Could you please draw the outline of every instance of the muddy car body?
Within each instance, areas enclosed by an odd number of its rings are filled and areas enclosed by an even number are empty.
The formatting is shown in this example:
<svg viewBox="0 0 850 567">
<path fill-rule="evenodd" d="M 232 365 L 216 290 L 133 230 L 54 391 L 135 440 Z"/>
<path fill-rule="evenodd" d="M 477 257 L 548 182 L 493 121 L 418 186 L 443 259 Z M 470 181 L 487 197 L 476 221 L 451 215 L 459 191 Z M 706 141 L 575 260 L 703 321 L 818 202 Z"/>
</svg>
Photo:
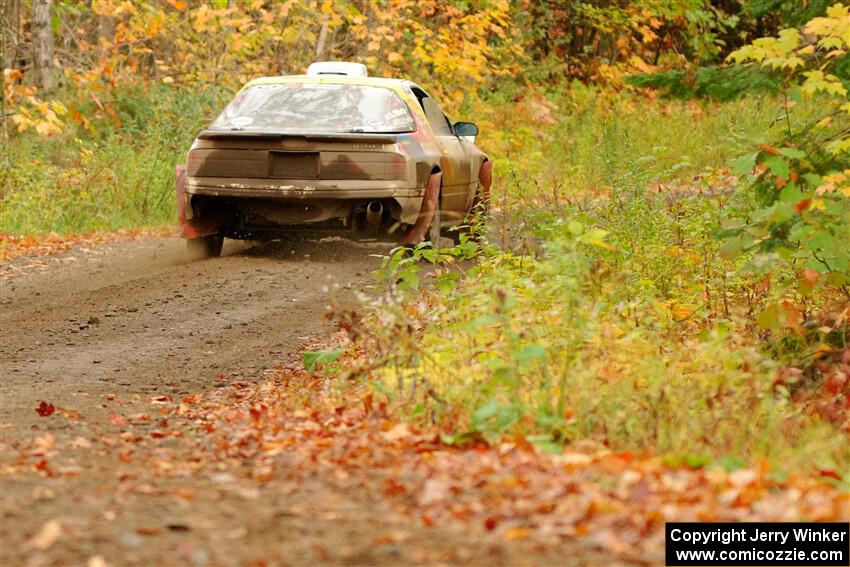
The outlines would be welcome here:
<svg viewBox="0 0 850 567">
<path fill-rule="evenodd" d="M 177 206 L 184 238 L 207 255 L 218 255 L 223 238 L 274 238 L 288 231 L 309 229 L 392 234 L 400 243 L 415 243 L 453 233 L 452 228 L 463 224 L 477 203 L 484 202 L 489 189 L 491 165 L 486 155 L 472 143 L 478 127 L 468 122 L 451 123 L 424 89 L 409 81 L 317 72 L 307 75 L 264 78 L 247 83 L 210 127 L 200 132 L 188 152 L 186 166 L 178 166 Z"/>
</svg>

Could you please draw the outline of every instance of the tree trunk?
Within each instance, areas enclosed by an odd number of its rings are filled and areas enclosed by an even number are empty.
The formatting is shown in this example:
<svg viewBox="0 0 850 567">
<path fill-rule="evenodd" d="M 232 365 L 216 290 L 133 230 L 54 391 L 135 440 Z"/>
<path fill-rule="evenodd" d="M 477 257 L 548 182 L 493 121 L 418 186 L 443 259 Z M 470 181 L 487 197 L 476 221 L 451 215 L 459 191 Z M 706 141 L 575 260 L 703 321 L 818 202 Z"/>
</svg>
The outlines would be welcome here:
<svg viewBox="0 0 850 567">
<path fill-rule="evenodd" d="M 2 33 L 3 41 L 3 47 L 2 52 L 4 56 L 3 63 L 5 68 L 11 69 L 17 68 L 18 58 L 18 48 L 20 41 L 20 0 L 12 0 L 12 2 L 4 2 L 2 10 L 2 21 L 3 29 Z"/>
<path fill-rule="evenodd" d="M 51 8 L 52 0 L 32 0 L 32 25 L 33 67 L 36 84 L 44 91 L 50 91 L 54 86 L 53 59 L 53 51 L 54 43 L 51 18 Z"/>
<path fill-rule="evenodd" d="M 100 57 L 104 57 L 108 55 L 112 45 L 114 34 L 115 20 L 110 16 L 106 16 L 102 15 L 98 17 L 98 37 L 99 53 Z"/>
</svg>

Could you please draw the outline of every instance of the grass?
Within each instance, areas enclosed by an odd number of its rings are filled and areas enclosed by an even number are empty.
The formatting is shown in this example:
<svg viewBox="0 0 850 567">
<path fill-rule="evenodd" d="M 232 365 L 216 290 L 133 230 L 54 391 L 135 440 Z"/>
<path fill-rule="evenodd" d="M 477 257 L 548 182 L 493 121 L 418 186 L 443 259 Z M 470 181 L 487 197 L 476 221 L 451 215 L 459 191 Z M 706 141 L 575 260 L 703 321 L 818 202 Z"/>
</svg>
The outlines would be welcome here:
<svg viewBox="0 0 850 567">
<path fill-rule="evenodd" d="M 520 172 L 524 178 L 563 196 L 589 192 L 599 195 L 600 190 L 655 181 L 668 181 L 726 167 L 730 159 L 751 147 L 752 141 L 764 138 L 771 127 L 784 117 L 777 98 L 756 96 L 725 103 L 667 100 L 606 91 L 574 83 L 569 90 L 533 92 L 516 104 L 505 94 L 477 107 L 481 110 L 472 113 L 481 124 L 482 136 L 479 143 L 498 159 L 497 164 L 503 176 L 512 170 Z"/>
<path fill-rule="evenodd" d="M 176 222 L 174 198 L 174 172 L 197 131 L 212 118 L 221 101 L 221 94 L 212 90 L 198 93 L 175 89 L 164 85 L 153 85 L 148 87 L 128 86 L 114 91 L 114 99 L 109 102 L 116 113 L 114 119 L 107 117 L 92 121 L 87 129 L 70 122 L 59 136 L 51 138 L 41 137 L 31 131 L 13 135 L 9 147 L 11 168 L 4 173 L 0 232 L 18 236 L 51 233 L 65 234 L 160 226 Z M 92 102 L 77 103 L 81 116 L 96 115 Z M 75 102 L 65 100 L 67 106 Z"/>
</svg>

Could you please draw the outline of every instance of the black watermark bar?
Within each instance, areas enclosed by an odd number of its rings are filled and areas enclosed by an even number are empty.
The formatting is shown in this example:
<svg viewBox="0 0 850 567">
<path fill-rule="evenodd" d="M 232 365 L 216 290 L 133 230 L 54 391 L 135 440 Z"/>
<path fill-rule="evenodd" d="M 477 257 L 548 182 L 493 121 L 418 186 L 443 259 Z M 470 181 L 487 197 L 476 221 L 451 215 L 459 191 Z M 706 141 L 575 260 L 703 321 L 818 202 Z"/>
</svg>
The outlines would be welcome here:
<svg viewBox="0 0 850 567">
<path fill-rule="evenodd" d="M 680 523 L 667 523 L 665 527 L 666 545 L 666 566 L 765 566 L 804 566 L 819 567 L 850 566 L 850 523 L 756 523 L 709 523 L 684 522 Z"/>
</svg>

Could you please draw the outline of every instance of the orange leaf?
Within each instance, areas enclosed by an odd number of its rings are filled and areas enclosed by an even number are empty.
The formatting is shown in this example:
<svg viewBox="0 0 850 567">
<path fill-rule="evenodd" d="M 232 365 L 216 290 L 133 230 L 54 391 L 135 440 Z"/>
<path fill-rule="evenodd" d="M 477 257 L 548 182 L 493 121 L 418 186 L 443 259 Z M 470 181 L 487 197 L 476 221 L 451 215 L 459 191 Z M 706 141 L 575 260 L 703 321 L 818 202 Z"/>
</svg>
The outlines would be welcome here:
<svg viewBox="0 0 850 567">
<path fill-rule="evenodd" d="M 801 280 L 809 287 L 814 287 L 820 278 L 820 274 L 816 271 L 810 268 L 805 268 L 802 272 L 801 276 Z"/>
<path fill-rule="evenodd" d="M 531 530 L 527 528 L 520 527 L 509 530 L 504 535 L 505 539 L 510 540 L 522 539 L 526 538 L 531 534 Z"/>
<path fill-rule="evenodd" d="M 800 201 L 794 206 L 795 211 L 799 213 L 808 208 L 811 203 L 811 199 L 804 199 Z"/>
</svg>

